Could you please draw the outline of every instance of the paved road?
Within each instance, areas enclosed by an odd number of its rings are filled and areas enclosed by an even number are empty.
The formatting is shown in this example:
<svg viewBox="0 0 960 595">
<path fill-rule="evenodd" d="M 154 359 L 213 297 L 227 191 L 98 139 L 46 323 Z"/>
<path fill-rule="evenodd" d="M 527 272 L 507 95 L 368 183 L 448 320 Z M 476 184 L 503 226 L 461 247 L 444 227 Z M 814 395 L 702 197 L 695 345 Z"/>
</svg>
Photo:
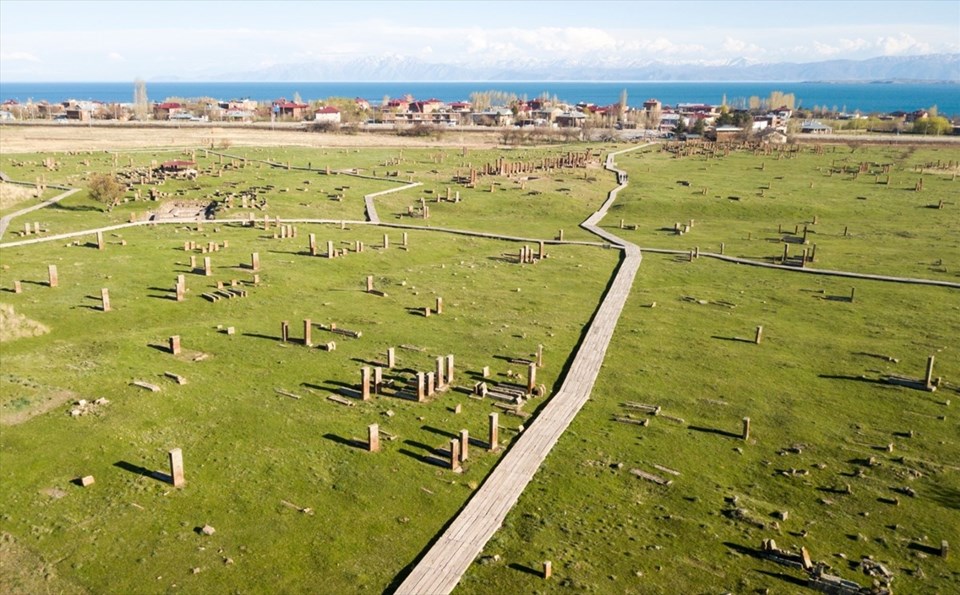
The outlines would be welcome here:
<svg viewBox="0 0 960 595">
<path fill-rule="evenodd" d="M 431 594 L 450 593 L 458 583 L 463 574 L 497 530 L 556 442 L 589 398 L 642 258 L 639 248 L 596 226 L 625 184 L 612 191 L 603 206 L 584 223 L 583 227 L 603 237 L 624 250 L 624 256 L 610 288 L 601 304 L 558 393 L 552 397 L 533 422 L 519 437 L 497 465 L 483 484 L 446 530 L 429 549 L 397 589 L 398 594 Z M 613 165 L 613 154 L 607 160 L 607 169 L 620 173 Z"/>
<path fill-rule="evenodd" d="M 1 240 L 10 223 L 14 218 L 45 207 L 60 201 L 69 196 L 80 191 L 80 189 L 67 189 L 67 191 L 52 198 L 27 208 L 23 209 L 0 218 L 0 238 Z"/>
</svg>

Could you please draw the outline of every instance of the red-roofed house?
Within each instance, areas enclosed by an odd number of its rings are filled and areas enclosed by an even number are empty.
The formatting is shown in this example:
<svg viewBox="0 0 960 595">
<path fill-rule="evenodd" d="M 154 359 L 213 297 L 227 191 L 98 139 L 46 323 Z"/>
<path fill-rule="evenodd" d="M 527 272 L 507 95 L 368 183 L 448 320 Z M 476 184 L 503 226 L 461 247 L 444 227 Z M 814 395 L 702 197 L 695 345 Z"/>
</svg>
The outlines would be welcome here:
<svg viewBox="0 0 960 595">
<path fill-rule="evenodd" d="M 184 107 L 178 102 L 164 102 L 155 104 L 153 110 L 155 119 L 160 120 L 169 120 L 173 115 L 184 112 Z"/>
<path fill-rule="evenodd" d="M 304 118 L 307 110 L 309 106 L 306 104 L 287 101 L 284 97 L 272 103 L 272 112 L 279 118 L 288 118 L 296 120 L 300 120 Z"/>
<path fill-rule="evenodd" d="M 357 109 L 362 111 L 366 111 L 370 110 L 370 103 L 365 99 L 358 97 L 354 99 Z"/>
<path fill-rule="evenodd" d="M 331 106 L 327 106 L 316 110 L 314 117 L 315 121 L 320 122 L 329 122 L 339 124 L 341 121 L 341 112 L 335 107 Z"/>
</svg>

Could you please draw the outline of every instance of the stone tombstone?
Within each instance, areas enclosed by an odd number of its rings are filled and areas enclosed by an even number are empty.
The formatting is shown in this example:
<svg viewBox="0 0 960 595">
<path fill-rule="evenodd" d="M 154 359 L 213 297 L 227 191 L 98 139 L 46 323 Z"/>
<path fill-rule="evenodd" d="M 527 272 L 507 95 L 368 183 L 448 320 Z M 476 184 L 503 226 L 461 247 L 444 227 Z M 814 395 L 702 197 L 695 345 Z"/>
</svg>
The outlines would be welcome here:
<svg viewBox="0 0 960 595">
<path fill-rule="evenodd" d="M 392 369 L 395 367 L 396 363 L 395 348 L 391 348 L 393 347 L 387 349 L 386 357 L 387 361 L 387 368 Z"/>
<path fill-rule="evenodd" d="M 195 271 L 197 269 L 197 265 L 196 256 L 191 254 L 190 259 L 190 267 L 191 271 Z"/>
<path fill-rule="evenodd" d="M 82 487 L 89 487 L 89 486 L 94 484 L 95 482 L 94 478 L 95 477 L 87 475 L 89 476 L 84 476 L 80 479 L 80 483 Z"/>
<path fill-rule="evenodd" d="M 483 379 L 484 378 L 488 378 L 490 375 L 490 370 L 489 366 L 484 366 L 481 371 Z"/>
<path fill-rule="evenodd" d="M 431 308 L 429 307 L 424 307 L 424 317 L 429 317 L 431 314 Z"/>
<path fill-rule="evenodd" d="M 456 438 L 450 439 L 450 460 L 449 467 L 451 471 L 458 472 L 463 471 L 460 462 L 460 440 Z"/>
<path fill-rule="evenodd" d="M 289 325 L 288 321 L 281 321 L 281 341 L 285 343 L 289 338 Z"/>
<path fill-rule="evenodd" d="M 751 421 L 749 417 L 744 417 L 742 420 L 742 438 L 744 441 L 749 440 L 750 430 L 750 425 Z"/>
<path fill-rule="evenodd" d="M 373 368 L 373 392 L 378 395 L 382 393 L 383 383 L 383 368 L 378 366 Z"/>
<path fill-rule="evenodd" d="M 374 284 L 374 278 L 371 274 L 366 277 L 366 292 L 373 292 L 374 288 L 373 286 Z"/>
<path fill-rule="evenodd" d="M 402 243 L 403 247 L 408 247 L 408 234 L 407 232 L 403 232 L 402 237 Z"/>
<path fill-rule="evenodd" d="M 437 297 L 436 300 L 435 310 L 438 315 L 443 313 L 443 298 L 441 297 Z"/>
<path fill-rule="evenodd" d="M 177 488 L 183 487 L 185 483 L 184 474 L 182 449 L 176 448 L 169 451 L 170 475 L 173 486 Z"/>
<path fill-rule="evenodd" d="M 102 231 L 98 231 L 96 235 L 97 242 L 97 246 L 98 250 L 104 250 L 105 246 L 104 240 L 103 233 Z"/>
<path fill-rule="evenodd" d="M 435 376 L 434 372 L 426 372 L 427 386 L 426 391 L 428 396 L 433 396 L 436 391 L 435 380 Z"/>
<path fill-rule="evenodd" d="M 209 256 L 204 258 L 204 272 L 205 276 L 212 276 L 213 273 L 212 268 L 211 259 Z"/>
<path fill-rule="evenodd" d="M 58 273 L 56 265 L 48 265 L 48 283 L 49 287 L 53 288 L 57 287 L 59 283 L 58 278 Z"/>
<path fill-rule="evenodd" d="M 14 294 L 18 294 L 22 293 L 22 284 L 20 280 L 15 280 L 14 283 Z"/>
<path fill-rule="evenodd" d="M 303 323 L 304 331 L 304 345 L 308 347 L 312 347 L 312 340 L 311 335 L 312 327 L 312 323 L 310 319 L 304 319 Z"/>
<path fill-rule="evenodd" d="M 933 371 L 935 359 L 933 355 L 928 356 L 925 374 L 925 379 L 924 383 L 927 388 L 933 387 Z"/>
<path fill-rule="evenodd" d="M 543 368 L 543 344 L 538 344 L 536 355 L 536 364 L 538 368 Z"/>
<path fill-rule="evenodd" d="M 260 270 L 260 260 L 258 251 L 251 253 L 251 269 L 255 272 Z"/>
<path fill-rule="evenodd" d="M 459 436 L 460 446 L 460 460 L 465 462 L 468 458 L 469 438 L 469 433 L 467 429 L 462 429 Z"/>
<path fill-rule="evenodd" d="M 312 233 L 308 235 L 308 240 L 309 252 L 311 256 L 317 256 L 317 251 L 316 234 Z"/>
<path fill-rule="evenodd" d="M 168 341 L 169 347 L 170 352 L 174 355 L 180 355 L 181 351 L 181 340 L 179 335 L 169 337 Z"/>
<path fill-rule="evenodd" d="M 537 367 L 536 362 L 528 364 L 527 391 L 528 393 L 532 393 L 536 385 L 536 373 Z"/>
<path fill-rule="evenodd" d="M 335 253 L 333 245 L 333 241 L 327 241 L 327 258 L 333 258 L 335 257 Z"/>
<path fill-rule="evenodd" d="M 386 233 L 383 236 L 383 248 L 388 250 L 389 246 L 389 237 Z"/>
<path fill-rule="evenodd" d="M 379 433 L 379 429 L 378 424 L 372 424 L 368 426 L 368 452 L 380 452 Z"/>
<path fill-rule="evenodd" d="M 448 385 L 452 385 L 454 378 L 454 355 L 449 353 L 446 357 L 446 381 Z"/>
<path fill-rule="evenodd" d="M 438 389 L 442 389 L 446 385 L 445 376 L 445 358 L 442 356 L 438 356 L 436 359 L 436 384 Z"/>
<path fill-rule="evenodd" d="M 499 430 L 498 413 L 494 412 L 489 414 L 488 450 L 493 451 L 498 448 L 499 440 L 498 441 Z"/>
<path fill-rule="evenodd" d="M 417 372 L 417 398 L 418 402 L 424 401 L 426 395 L 425 388 L 425 374 L 422 372 Z"/>
<path fill-rule="evenodd" d="M 756 328 L 755 339 L 755 344 L 760 344 L 762 340 L 763 328 L 763 326 L 757 326 Z"/>
<path fill-rule="evenodd" d="M 538 259 L 542 261 L 545 257 L 545 245 L 543 241 L 542 240 L 538 242 Z"/>
<path fill-rule="evenodd" d="M 552 561 L 543 561 L 543 579 L 547 579 L 551 578 L 552 574 Z"/>
<path fill-rule="evenodd" d="M 109 293 L 109 288 L 101 288 L 102 312 L 107 312 L 111 311 L 111 307 Z"/>
</svg>

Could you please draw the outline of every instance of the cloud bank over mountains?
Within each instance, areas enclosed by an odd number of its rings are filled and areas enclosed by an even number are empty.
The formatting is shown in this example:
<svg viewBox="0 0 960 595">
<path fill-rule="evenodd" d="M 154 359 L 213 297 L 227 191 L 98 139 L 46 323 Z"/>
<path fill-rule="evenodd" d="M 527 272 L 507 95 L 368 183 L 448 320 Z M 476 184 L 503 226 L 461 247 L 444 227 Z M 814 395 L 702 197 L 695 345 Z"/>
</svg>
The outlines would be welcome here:
<svg viewBox="0 0 960 595">
<path fill-rule="evenodd" d="M 728 61 L 706 60 L 693 62 L 643 61 L 624 62 L 613 59 L 597 60 L 560 60 L 520 58 L 483 65 L 432 62 L 403 56 L 365 57 L 350 59 L 329 59 L 298 63 L 272 65 L 256 69 L 206 73 L 205 80 L 265 82 L 305 81 L 382 81 L 386 82 L 443 81 L 757 81 L 877 81 L 881 80 L 940 81 L 960 82 L 960 54 L 938 54 L 934 55 L 884 57 L 862 60 L 832 60 L 803 63 L 762 63 L 743 58 Z"/>
</svg>

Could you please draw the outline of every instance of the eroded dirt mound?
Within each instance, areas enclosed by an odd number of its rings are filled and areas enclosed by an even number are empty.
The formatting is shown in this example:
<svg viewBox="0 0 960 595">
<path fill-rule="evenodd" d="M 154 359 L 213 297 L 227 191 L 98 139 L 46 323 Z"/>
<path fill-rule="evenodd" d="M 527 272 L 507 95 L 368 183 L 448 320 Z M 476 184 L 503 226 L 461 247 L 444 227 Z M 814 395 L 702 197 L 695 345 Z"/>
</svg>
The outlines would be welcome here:
<svg viewBox="0 0 960 595">
<path fill-rule="evenodd" d="M 0 210 L 5 209 L 25 201 L 35 199 L 37 195 L 35 188 L 11 183 L 0 182 Z"/>
<path fill-rule="evenodd" d="M 20 338 L 38 336 L 47 333 L 50 329 L 44 325 L 19 314 L 15 313 L 13 306 L 8 304 L 0 304 L 0 342 L 5 342 L 14 340 Z"/>
</svg>

